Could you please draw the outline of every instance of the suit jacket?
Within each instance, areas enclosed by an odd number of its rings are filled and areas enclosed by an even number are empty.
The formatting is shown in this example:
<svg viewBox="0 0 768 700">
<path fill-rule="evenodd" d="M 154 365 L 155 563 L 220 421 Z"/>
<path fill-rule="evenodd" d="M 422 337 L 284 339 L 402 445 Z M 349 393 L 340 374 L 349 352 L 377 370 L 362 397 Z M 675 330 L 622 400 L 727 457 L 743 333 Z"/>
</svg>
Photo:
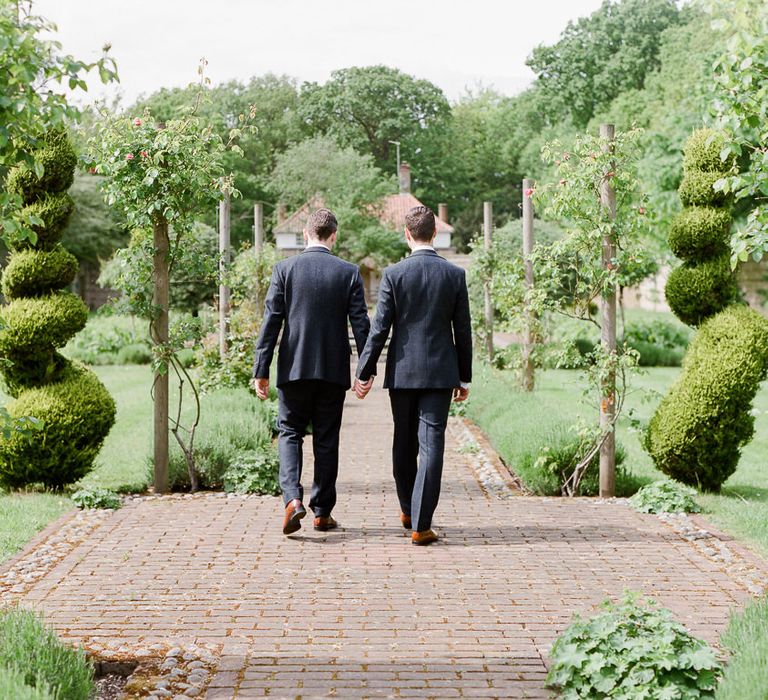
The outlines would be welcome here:
<svg viewBox="0 0 768 700">
<path fill-rule="evenodd" d="M 351 323 L 358 354 L 363 350 L 370 327 L 362 281 L 358 267 L 335 256 L 323 247 L 312 247 L 295 256 L 278 262 L 274 267 L 265 305 L 265 312 L 260 334 L 256 344 L 253 377 L 268 378 L 270 365 L 281 328 L 282 334 L 278 353 L 277 386 L 300 379 L 318 379 L 350 387 L 350 347 L 347 320 Z"/>
<path fill-rule="evenodd" d="M 468 295 L 464 270 L 450 263 L 430 249 L 414 251 L 407 259 L 385 269 L 381 280 L 377 310 L 368 340 L 360 358 L 356 376 L 366 382 L 376 371 L 376 364 L 392 327 L 393 330 L 387 357 L 384 386 L 391 389 L 454 388 L 471 381 L 472 363 L 472 337 Z"/>
</svg>

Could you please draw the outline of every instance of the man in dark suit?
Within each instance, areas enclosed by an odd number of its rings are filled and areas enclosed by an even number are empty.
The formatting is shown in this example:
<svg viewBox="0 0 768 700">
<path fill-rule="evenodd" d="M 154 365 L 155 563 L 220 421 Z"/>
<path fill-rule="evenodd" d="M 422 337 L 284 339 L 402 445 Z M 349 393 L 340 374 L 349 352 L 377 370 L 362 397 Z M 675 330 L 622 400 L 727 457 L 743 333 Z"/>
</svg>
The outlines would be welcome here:
<svg viewBox="0 0 768 700">
<path fill-rule="evenodd" d="M 359 268 L 330 254 L 337 237 L 337 220 L 329 209 L 319 209 L 310 215 L 304 233 L 306 248 L 301 254 L 278 262 L 274 267 L 265 306 L 264 320 L 256 346 L 252 383 L 260 400 L 268 398 L 270 365 L 281 328 L 282 336 L 278 353 L 277 384 L 279 403 L 279 434 L 280 484 L 285 503 L 284 534 L 292 534 L 301 528 L 300 520 L 306 515 L 301 482 L 303 439 L 311 422 L 315 465 L 314 478 L 309 506 L 315 513 L 314 529 L 324 531 L 336 528 L 338 524 L 331 514 L 336 502 L 336 482 L 338 471 L 339 437 L 345 393 L 350 387 L 350 347 L 347 320 L 351 323 L 358 354 L 365 345 L 370 326 Z"/>
<path fill-rule="evenodd" d="M 355 394 L 363 399 L 372 386 L 376 365 L 389 333 L 393 329 L 387 356 L 384 387 L 389 389 L 394 425 L 393 454 L 393 470 L 401 511 L 401 522 L 406 529 L 413 529 L 412 542 L 419 545 L 429 544 L 439 539 L 431 528 L 433 514 L 439 499 L 446 429 L 451 399 L 462 401 L 468 398 L 472 367 L 472 341 L 468 294 L 464 271 L 439 256 L 432 245 L 436 234 L 436 224 L 433 212 L 423 205 L 410 210 L 406 217 L 405 237 L 412 252 L 408 258 L 385 269 L 381 281 L 376 315 L 356 372 Z"/>
</svg>

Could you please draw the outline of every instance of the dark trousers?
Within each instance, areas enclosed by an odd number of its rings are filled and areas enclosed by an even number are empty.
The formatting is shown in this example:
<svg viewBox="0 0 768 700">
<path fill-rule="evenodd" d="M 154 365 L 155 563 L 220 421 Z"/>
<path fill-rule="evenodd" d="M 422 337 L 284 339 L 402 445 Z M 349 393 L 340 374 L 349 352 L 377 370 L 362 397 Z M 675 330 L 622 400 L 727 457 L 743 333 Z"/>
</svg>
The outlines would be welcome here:
<svg viewBox="0 0 768 700">
<path fill-rule="evenodd" d="M 402 512 L 412 517 L 414 529 L 420 531 L 428 530 L 439 499 L 445 442 L 445 433 L 452 394 L 452 390 L 418 389 L 393 389 L 389 391 L 394 424 L 394 434 L 392 455 L 394 478 Z"/>
<path fill-rule="evenodd" d="M 304 491 L 301 482 L 303 462 L 303 440 L 309 424 L 312 423 L 312 437 L 315 462 L 314 475 L 309 506 L 318 517 L 328 517 L 336 503 L 336 486 L 339 458 L 339 437 L 346 389 L 341 385 L 321 380 L 297 380 L 278 387 L 279 407 L 279 429 L 278 446 L 280 466 L 279 477 L 285 504 L 296 498 L 303 500 Z"/>
</svg>

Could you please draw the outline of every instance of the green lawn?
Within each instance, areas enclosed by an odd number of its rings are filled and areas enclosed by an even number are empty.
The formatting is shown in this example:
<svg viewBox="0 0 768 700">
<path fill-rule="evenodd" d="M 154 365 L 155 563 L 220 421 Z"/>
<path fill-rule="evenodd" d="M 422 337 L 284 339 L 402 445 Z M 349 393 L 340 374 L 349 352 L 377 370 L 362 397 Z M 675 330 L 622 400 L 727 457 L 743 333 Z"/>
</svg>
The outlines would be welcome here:
<svg viewBox="0 0 768 700">
<path fill-rule="evenodd" d="M 532 395 L 526 395 L 517 388 L 516 373 L 480 367 L 474 380 L 467 414 L 483 428 L 500 454 L 512 469 L 525 451 L 546 443 L 546 435 L 558 422 L 574 423 L 579 416 L 592 417 L 596 415 L 597 408 L 584 397 L 579 373 L 571 370 L 549 370 L 537 373 L 537 389 Z M 756 414 L 755 437 L 744 449 L 739 467 L 718 495 L 701 495 L 699 499 L 711 520 L 736 536 L 747 541 L 764 555 L 768 553 L 768 389 L 764 384 L 755 401 Z M 660 398 L 681 371 L 677 368 L 652 368 L 634 380 L 627 401 L 627 410 L 632 409 L 636 417 L 644 423 L 648 420 Z M 640 445 L 637 433 L 632 430 L 629 419 L 625 416 L 618 425 L 617 437 L 627 450 L 626 464 L 633 473 L 648 481 L 663 478 Z"/>
<path fill-rule="evenodd" d="M 152 405 L 150 396 L 151 374 L 148 366 L 97 366 L 95 370 L 117 402 L 117 420 L 105 443 L 93 472 L 83 479 L 82 485 L 114 488 L 123 484 L 146 481 L 146 458 L 151 448 L 152 431 L 151 426 Z M 72 507 L 72 502 L 64 495 L 31 492 L 18 494 L 0 494 L 0 561 L 7 559 L 50 522 Z M 7 397 L 0 395 L 4 403 Z"/>
</svg>

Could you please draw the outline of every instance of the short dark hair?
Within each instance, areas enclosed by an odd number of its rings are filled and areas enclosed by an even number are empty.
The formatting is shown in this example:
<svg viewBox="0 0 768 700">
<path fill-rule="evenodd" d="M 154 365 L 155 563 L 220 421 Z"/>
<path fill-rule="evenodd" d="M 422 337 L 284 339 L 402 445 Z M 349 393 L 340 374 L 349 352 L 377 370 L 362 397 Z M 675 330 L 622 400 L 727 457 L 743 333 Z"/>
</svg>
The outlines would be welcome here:
<svg viewBox="0 0 768 700">
<path fill-rule="evenodd" d="M 309 236 L 322 240 L 328 239 L 338 228 L 338 223 L 336 218 L 330 210 L 326 208 L 320 208 L 310 214 L 306 224 L 306 231 Z"/>
<path fill-rule="evenodd" d="M 405 224 L 412 237 L 419 242 L 429 242 L 432 238 L 436 229 L 436 223 L 435 216 L 432 210 L 426 206 L 420 205 L 410 209 L 405 218 Z"/>
</svg>

